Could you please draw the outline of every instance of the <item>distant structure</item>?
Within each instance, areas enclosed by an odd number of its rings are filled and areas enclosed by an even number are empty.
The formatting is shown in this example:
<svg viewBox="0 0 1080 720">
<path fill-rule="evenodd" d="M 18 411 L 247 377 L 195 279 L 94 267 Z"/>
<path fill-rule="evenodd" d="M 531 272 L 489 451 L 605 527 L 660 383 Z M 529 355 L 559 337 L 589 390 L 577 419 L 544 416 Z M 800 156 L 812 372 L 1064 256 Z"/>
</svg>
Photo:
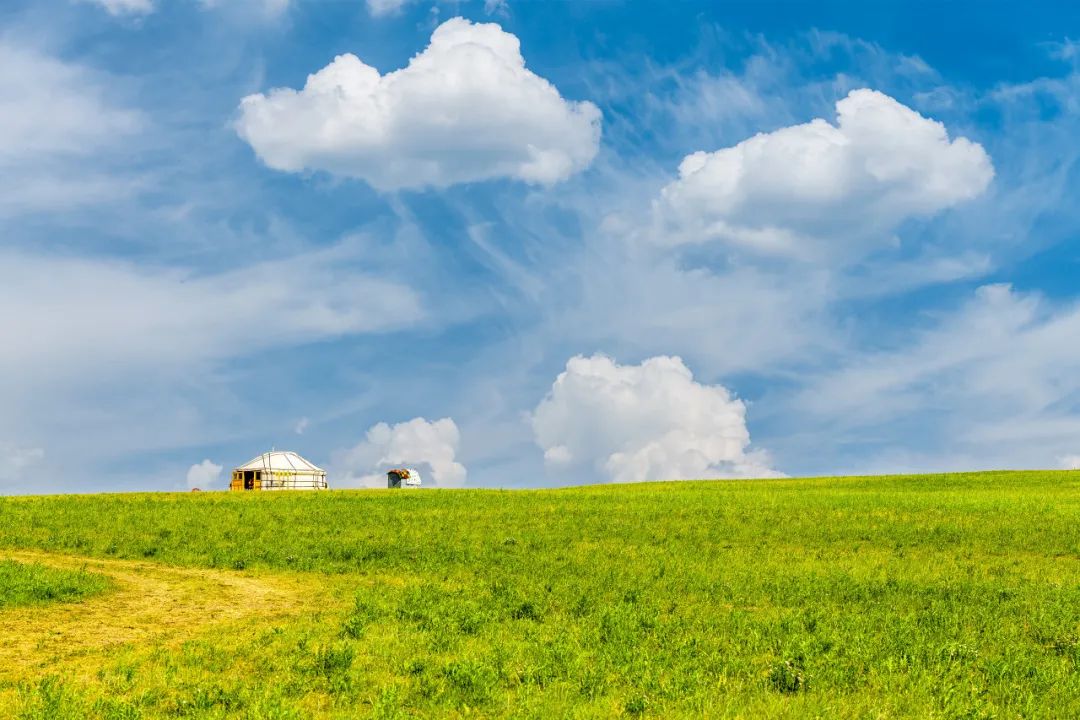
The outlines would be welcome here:
<svg viewBox="0 0 1080 720">
<path fill-rule="evenodd" d="M 312 490 L 327 489 L 326 472 L 294 452 L 273 450 L 257 457 L 233 470 L 229 490 Z"/>
<path fill-rule="evenodd" d="M 417 470 L 409 468 L 398 468 L 387 471 L 388 484 L 388 488 L 415 488 L 421 486 L 421 477 Z"/>
</svg>

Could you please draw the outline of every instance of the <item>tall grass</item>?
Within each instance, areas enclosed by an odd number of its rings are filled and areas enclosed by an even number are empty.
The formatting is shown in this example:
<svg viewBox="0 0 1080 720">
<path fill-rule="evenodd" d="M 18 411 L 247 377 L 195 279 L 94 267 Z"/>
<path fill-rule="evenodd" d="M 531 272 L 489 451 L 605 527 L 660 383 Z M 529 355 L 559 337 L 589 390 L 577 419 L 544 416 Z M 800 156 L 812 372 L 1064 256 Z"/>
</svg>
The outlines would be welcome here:
<svg viewBox="0 0 1080 720">
<path fill-rule="evenodd" d="M 0 559 L 0 610 L 11 607 L 45 604 L 53 602 L 68 602 L 78 600 L 104 592 L 111 587 L 110 581 L 102 575 L 83 571 L 62 570 L 35 563 L 24 563 Z"/>
</svg>

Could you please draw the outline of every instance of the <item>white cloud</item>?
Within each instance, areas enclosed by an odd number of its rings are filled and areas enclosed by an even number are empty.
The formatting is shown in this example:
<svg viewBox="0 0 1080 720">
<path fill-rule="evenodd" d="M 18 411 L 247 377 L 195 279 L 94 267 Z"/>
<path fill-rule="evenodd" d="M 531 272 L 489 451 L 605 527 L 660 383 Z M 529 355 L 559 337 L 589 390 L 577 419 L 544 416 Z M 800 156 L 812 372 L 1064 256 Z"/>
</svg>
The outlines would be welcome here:
<svg viewBox="0 0 1080 720">
<path fill-rule="evenodd" d="M 570 359 L 547 396 L 534 411 L 532 421 L 536 442 L 544 451 L 545 460 L 550 468 L 590 472 L 580 482 L 592 482 L 596 471 L 614 481 L 659 480 L 777 476 L 763 451 L 748 451 L 751 439 L 745 423 L 745 406 L 721 385 L 704 385 L 695 381 L 692 374 L 679 357 L 653 357 L 635 366 L 623 366 L 600 354 L 590 357 L 576 356 Z"/>
<path fill-rule="evenodd" d="M 840 368 L 819 378 L 797 397 L 799 407 L 812 412 L 840 415 L 860 425 L 901 411 L 923 393 L 941 393 L 942 397 L 990 392 L 1011 394 L 1022 400 L 1036 400 L 1033 385 L 1045 372 L 1030 375 L 1007 370 L 1008 366 L 1022 358 L 1027 362 L 1050 365 L 1052 358 L 1067 359 L 1061 352 L 1053 352 L 1052 343 L 1040 342 L 1049 353 L 1034 352 L 1032 331 L 1044 333 L 1049 326 L 1043 324 L 1038 297 L 1017 294 L 1008 284 L 980 286 L 973 298 L 958 310 L 943 316 L 936 325 L 905 339 L 900 349 L 855 354 Z"/>
<path fill-rule="evenodd" d="M 1080 455 L 1073 454 L 1061 457 L 1059 460 L 1060 468 L 1068 470 L 1080 470 Z"/>
<path fill-rule="evenodd" d="M 407 4 L 413 0 L 366 0 L 367 7 L 370 14 L 375 17 L 381 17 L 398 13 Z"/>
<path fill-rule="evenodd" d="M 217 486 L 221 476 L 222 466 L 214 463 L 208 459 L 204 459 L 201 463 L 195 464 L 190 467 L 187 473 L 186 479 L 188 488 L 191 489 L 198 488 L 202 490 L 211 489 Z"/>
<path fill-rule="evenodd" d="M 593 103 L 565 101 L 551 83 L 526 69 L 517 38 L 494 24 L 475 24 L 457 17 L 437 27 L 428 46 L 403 69 L 383 75 L 351 54 L 340 55 L 329 65 L 309 77 L 302 91 L 280 88 L 243 98 L 236 129 L 268 167 L 284 171 L 324 170 L 337 175 L 359 178 L 382 190 L 447 185 L 498 178 L 516 178 L 530 183 L 549 184 L 561 181 L 588 166 L 597 152 L 600 134 L 600 112 Z"/>
<path fill-rule="evenodd" d="M 262 0 L 261 6 L 266 16 L 271 17 L 277 17 L 283 14 L 288 8 L 292 0 Z"/>
<path fill-rule="evenodd" d="M 712 373 L 757 372 L 811 355 L 836 351 L 835 323 L 828 317 L 827 308 L 832 296 L 828 276 L 823 272 L 770 272 L 748 264 L 728 270 L 688 268 L 676 259 L 651 253 L 625 254 L 605 241 L 593 246 L 608 252 L 593 252 L 579 260 L 574 275 L 559 292 L 548 292 L 544 313 L 549 343 L 572 347 L 601 346 L 614 355 L 642 357 L 666 353 L 675 353 L 692 364 L 707 367 Z"/>
<path fill-rule="evenodd" d="M 417 293 L 405 285 L 358 270 L 353 248 L 335 248 L 280 260 L 259 262 L 208 275 L 129 262 L 0 252 L 8 280 L 0 286 L 0 325 L 9 341 L 0 343 L 0 438 L 17 439 L 22 447 L 48 447 L 55 466 L 50 482 L 64 483 L 59 457 L 77 457 L 96 467 L 109 467 L 138 453 L 222 441 L 274 420 L 266 418 L 233 422 L 245 400 L 233 394 L 245 385 L 229 364 L 239 358 L 264 358 L 276 365 L 294 363 L 323 350 L 311 344 L 402 330 L 427 320 Z M 274 402 L 284 408 L 291 402 L 285 397 Z"/>
<path fill-rule="evenodd" d="M 886 243 L 897 226 L 907 218 L 926 218 L 982 193 L 995 174 L 989 157 L 980 145 L 964 138 L 950 139 L 944 125 L 924 117 L 880 92 L 864 89 L 854 91 L 836 104 L 837 124 L 821 119 L 754 136 L 732 147 L 713 152 L 698 151 L 684 158 L 679 168 L 679 178 L 664 188 L 655 208 L 659 230 L 666 242 L 682 243 L 722 240 L 734 247 L 760 253 L 809 259 L 867 252 Z"/>
<path fill-rule="evenodd" d="M 271 19 L 281 16 L 287 9 L 291 0 L 198 0 L 198 4 L 204 9 L 237 8 L 249 12 L 253 11 L 267 19 Z M 133 16 L 146 15 L 154 12 L 158 8 L 154 0 L 82 0 L 81 1 L 98 5 L 106 10 L 110 15 L 117 16 L 129 15 Z"/>
<path fill-rule="evenodd" d="M 875 438 L 889 437 L 889 447 L 882 450 L 886 459 L 904 453 L 917 458 L 906 466 L 912 470 L 929 470 L 966 464 L 968 469 L 1014 467 L 1038 468 L 1061 462 L 1073 451 L 1080 431 L 1080 363 L 1075 340 L 1080 334 L 1080 305 L 1053 303 L 1035 293 L 1019 293 L 1007 284 L 981 286 L 970 300 L 951 312 L 942 313 L 931 326 L 904 335 L 893 349 L 851 354 L 839 368 L 815 377 L 805 376 L 806 388 L 792 396 L 790 404 L 778 410 L 813 429 L 808 443 L 819 447 L 837 437 L 851 437 L 872 448 Z M 862 472 L 865 468 L 848 459 L 848 468 Z M 882 469 L 886 463 L 876 461 L 872 469 Z"/>
<path fill-rule="evenodd" d="M 310 425 L 310 420 L 306 417 L 302 417 L 296 424 L 294 428 L 295 434 L 302 435 Z"/>
<path fill-rule="evenodd" d="M 369 12 L 374 18 L 385 17 L 399 14 L 406 5 L 414 4 L 417 0 L 365 0 Z M 488 15 L 496 15 L 504 16 L 508 15 L 508 7 L 507 0 L 484 0 L 484 12 Z M 457 0 L 442 0 L 442 2 L 453 3 Z M 432 12 L 437 12 L 437 6 L 433 6 Z"/>
<path fill-rule="evenodd" d="M 95 372 L 126 373 L 134 369 L 179 368 L 198 362 L 253 354 L 258 351 L 358 333 L 392 330 L 418 322 L 422 315 L 417 294 L 405 285 L 351 271 L 343 258 L 332 252 L 253 264 L 215 275 L 203 276 L 112 261 L 0 253 L 0 265 L 6 268 L 8 280 L 0 286 L 0 323 L 11 336 L 33 341 L 0 344 L 0 369 L 26 386 L 34 378 L 46 378 L 49 385 L 63 376 L 89 376 Z"/>
<path fill-rule="evenodd" d="M 23 210 L 54 209 L 116 199 L 133 191 L 133 182 L 108 175 L 108 154 L 122 143 L 129 143 L 145 124 L 140 112 L 117 106 L 118 84 L 114 78 L 79 64 L 64 61 L 0 38 L 0 214 L 9 214 Z"/>
<path fill-rule="evenodd" d="M 145 15 L 151 13 L 156 9 L 153 0 L 81 0 L 84 2 L 89 2 L 98 5 L 106 10 L 109 14 L 114 16 L 129 15 Z"/>
<path fill-rule="evenodd" d="M 273 20 L 283 15 L 291 4 L 291 0 L 198 0 L 203 9 L 210 10 L 216 9 L 231 11 L 239 17 Z"/>
<path fill-rule="evenodd" d="M 30 478 L 27 474 L 28 470 L 41 463 L 45 456 L 44 450 L 39 447 L 27 447 L 9 444 L 0 444 L 0 482 L 7 484 L 19 484 L 25 487 L 29 487 Z"/>
<path fill-rule="evenodd" d="M 464 485 L 467 473 L 466 468 L 455 460 L 459 445 L 460 435 L 456 423 L 450 418 L 431 421 L 419 417 L 393 425 L 378 423 L 368 430 L 364 440 L 354 447 L 335 454 L 332 463 L 333 472 L 332 485 L 340 486 L 386 487 L 385 471 L 393 467 L 406 466 L 416 467 L 420 471 L 424 483 L 442 487 L 454 487 Z"/>
</svg>

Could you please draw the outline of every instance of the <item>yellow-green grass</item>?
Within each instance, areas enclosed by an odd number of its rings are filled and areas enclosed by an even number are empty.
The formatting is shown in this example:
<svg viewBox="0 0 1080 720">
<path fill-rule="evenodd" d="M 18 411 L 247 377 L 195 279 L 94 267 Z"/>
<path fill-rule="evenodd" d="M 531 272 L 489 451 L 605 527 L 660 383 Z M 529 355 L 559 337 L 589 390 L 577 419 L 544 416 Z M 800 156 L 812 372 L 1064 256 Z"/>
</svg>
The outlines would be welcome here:
<svg viewBox="0 0 1080 720">
<path fill-rule="evenodd" d="M 0 609 L 60 602 L 72 602 L 105 592 L 111 585 L 109 579 L 102 575 L 81 570 L 61 569 L 37 563 L 25 563 L 8 560 L 0 560 Z"/>
<path fill-rule="evenodd" d="M 622 717 L 1080 717 L 1080 472 L 1011 472 L 899 477 L 651 484 L 538 491 L 387 491 L 310 493 L 73 496 L 0 499 L 0 548 L 99 558 L 105 575 L 113 562 L 242 578 L 269 588 L 288 588 L 292 612 L 255 608 L 220 620 L 194 621 L 187 635 L 126 641 L 50 665 L 46 658 L 31 675 L 0 665 L 0 700 L 6 683 L 11 711 L 27 717 Z"/>
</svg>

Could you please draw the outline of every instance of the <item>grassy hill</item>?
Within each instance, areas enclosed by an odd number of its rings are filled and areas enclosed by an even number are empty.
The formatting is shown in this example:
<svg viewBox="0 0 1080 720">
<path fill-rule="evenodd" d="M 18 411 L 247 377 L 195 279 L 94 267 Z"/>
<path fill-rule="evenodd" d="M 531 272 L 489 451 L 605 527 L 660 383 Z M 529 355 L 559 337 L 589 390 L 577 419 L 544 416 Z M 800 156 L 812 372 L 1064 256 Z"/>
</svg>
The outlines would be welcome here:
<svg viewBox="0 0 1080 720">
<path fill-rule="evenodd" d="M 28 717 L 522 717 L 1080 717 L 1080 472 L 1001 472 L 926 476 L 649 484 L 538 491 L 335 491 L 317 494 L 139 494 L 0 499 L 0 558 L 30 551 L 35 562 L 73 563 L 69 556 L 94 559 L 93 572 L 117 578 L 120 588 L 85 600 L 67 615 L 65 647 L 0 663 L 0 714 Z M 146 603 L 171 604 L 183 624 L 138 608 L 138 577 L 157 568 L 189 586 L 203 610 L 168 594 L 168 579 Z M 81 636 L 80 611 L 99 625 L 119 596 L 144 625 L 105 643 Z M 29 628 L 55 605 L 19 609 Z M 0 647 L 18 631 L 0 608 Z"/>
</svg>

